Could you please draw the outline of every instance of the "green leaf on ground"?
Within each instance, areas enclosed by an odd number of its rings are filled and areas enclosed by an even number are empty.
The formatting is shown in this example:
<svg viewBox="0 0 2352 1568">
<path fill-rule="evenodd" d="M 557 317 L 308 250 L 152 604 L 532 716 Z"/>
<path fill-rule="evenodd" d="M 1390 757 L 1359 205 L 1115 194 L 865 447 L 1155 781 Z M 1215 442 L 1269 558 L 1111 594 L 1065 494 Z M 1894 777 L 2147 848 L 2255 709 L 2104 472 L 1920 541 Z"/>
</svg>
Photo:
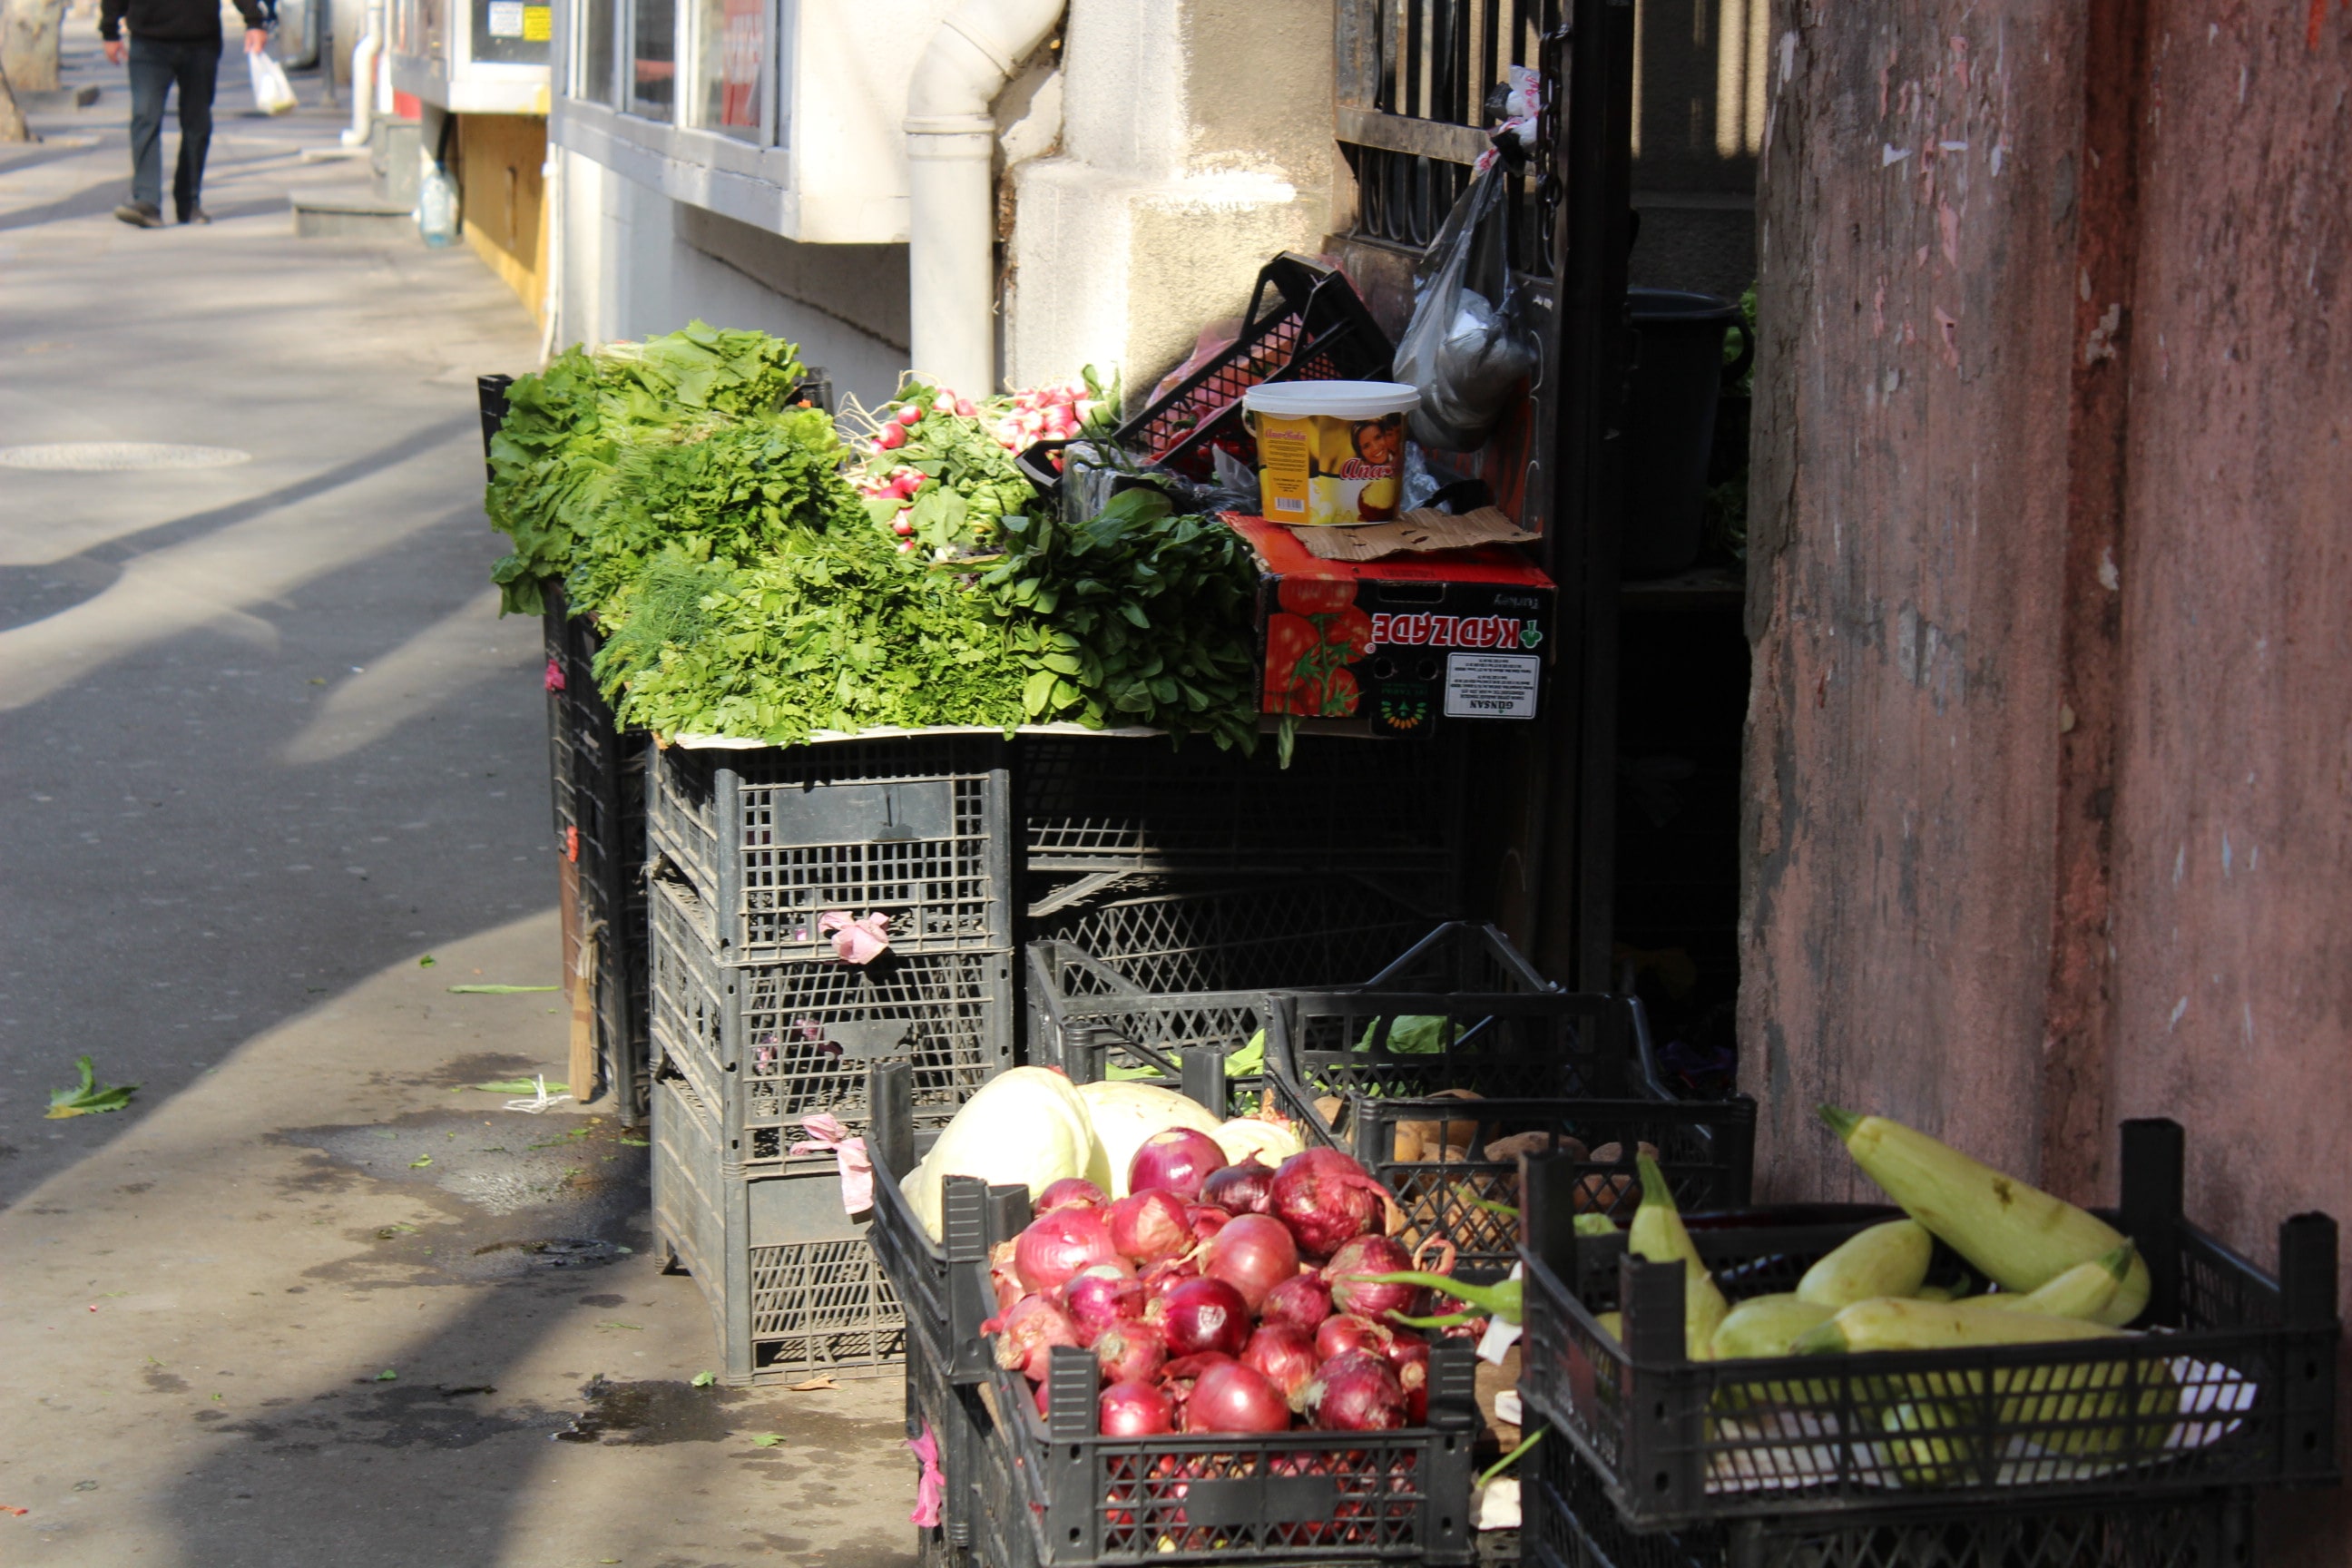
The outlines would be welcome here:
<svg viewBox="0 0 2352 1568">
<path fill-rule="evenodd" d="M 373 1381 L 383 1382 L 395 1381 L 398 1375 L 396 1369 L 386 1368 L 374 1374 Z"/>
<path fill-rule="evenodd" d="M 649 1148 L 650 1144 L 649 1141 L 630 1138 L 625 1136 L 622 1136 L 616 1140 L 621 1144 L 627 1146 L 638 1148 Z"/>
<path fill-rule="evenodd" d="M 781 1435 L 773 1433 L 761 1433 L 751 1436 L 751 1442 L 754 1447 L 763 1448 L 772 1447 L 782 1445 L 786 1439 Z"/>
<path fill-rule="evenodd" d="M 557 985 L 520 985 L 498 984 L 456 984 L 446 988 L 447 993 L 453 994 L 509 994 L 557 992 L 562 988 Z"/>
<path fill-rule="evenodd" d="M 431 953 L 420 957 L 418 963 L 419 968 L 429 968 L 436 965 L 437 961 Z"/>
<path fill-rule="evenodd" d="M 426 1154 L 410 1163 L 409 1169 L 421 1169 L 431 1165 L 433 1162 L 430 1156 Z"/>
<path fill-rule="evenodd" d="M 711 1386 L 717 1381 L 715 1373 L 706 1370 L 697 1373 L 690 1381 L 693 1387 L 700 1388 Z"/>
<path fill-rule="evenodd" d="M 52 1090 L 46 1119 L 63 1119 L 83 1115 L 116 1111 L 126 1108 L 139 1085 L 107 1086 L 97 1083 L 93 1060 L 89 1055 L 79 1057 L 79 1081 L 75 1087 Z"/>
<path fill-rule="evenodd" d="M 475 1090 L 509 1095 L 536 1094 L 539 1088 L 538 1080 L 527 1079 L 484 1081 L 472 1086 Z M 550 1095 L 568 1091 L 568 1084 L 562 1082 L 548 1082 L 545 1087 Z"/>
</svg>

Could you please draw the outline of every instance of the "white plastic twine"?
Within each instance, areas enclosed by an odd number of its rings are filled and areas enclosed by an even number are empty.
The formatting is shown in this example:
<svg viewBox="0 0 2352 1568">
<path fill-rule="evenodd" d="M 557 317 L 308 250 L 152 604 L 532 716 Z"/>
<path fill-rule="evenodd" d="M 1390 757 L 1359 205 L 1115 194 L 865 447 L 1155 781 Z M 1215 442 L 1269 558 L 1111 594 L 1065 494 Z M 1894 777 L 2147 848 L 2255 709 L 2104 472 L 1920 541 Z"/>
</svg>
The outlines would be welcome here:
<svg viewBox="0 0 2352 1568">
<path fill-rule="evenodd" d="M 530 1114 L 541 1114 L 558 1103 L 573 1098 L 568 1093 L 549 1094 L 543 1073 L 533 1076 L 536 1090 L 534 1097 L 511 1100 L 505 1102 L 505 1110 Z"/>
</svg>

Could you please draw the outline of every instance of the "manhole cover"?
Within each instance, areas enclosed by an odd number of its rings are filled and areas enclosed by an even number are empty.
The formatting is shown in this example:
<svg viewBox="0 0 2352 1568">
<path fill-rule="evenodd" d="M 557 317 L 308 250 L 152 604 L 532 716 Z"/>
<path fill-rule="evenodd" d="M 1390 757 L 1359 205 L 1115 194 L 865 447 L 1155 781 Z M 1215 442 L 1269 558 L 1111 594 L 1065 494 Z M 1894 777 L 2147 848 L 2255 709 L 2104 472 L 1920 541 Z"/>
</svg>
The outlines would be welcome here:
<svg viewBox="0 0 2352 1568">
<path fill-rule="evenodd" d="M 206 468 L 234 466 L 251 460 L 250 453 L 236 449 L 202 446 L 121 442 L 69 442 L 0 448 L 0 466 L 24 469 L 81 471 L 110 471 L 165 468 Z"/>
</svg>

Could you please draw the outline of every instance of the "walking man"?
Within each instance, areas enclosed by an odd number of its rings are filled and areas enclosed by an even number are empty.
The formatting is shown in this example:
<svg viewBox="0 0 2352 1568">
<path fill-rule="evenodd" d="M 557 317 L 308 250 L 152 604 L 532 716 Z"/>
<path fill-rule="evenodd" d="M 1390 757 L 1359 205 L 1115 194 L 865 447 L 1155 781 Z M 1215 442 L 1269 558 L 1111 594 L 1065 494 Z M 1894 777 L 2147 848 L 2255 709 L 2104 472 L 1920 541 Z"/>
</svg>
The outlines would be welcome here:
<svg viewBox="0 0 2352 1568">
<path fill-rule="evenodd" d="M 102 0 L 100 28 L 108 62 L 121 66 L 127 56 L 121 32 L 127 15 L 131 37 L 127 48 L 131 94 L 131 139 L 133 166 L 132 200 L 114 210 L 119 220 L 141 227 L 162 227 L 161 138 L 167 93 L 176 85 L 181 138 L 172 195 L 180 224 L 211 222 L 201 203 L 201 187 L 212 127 L 212 110 L 224 42 L 217 0 Z M 267 41 L 263 13 L 256 0 L 234 0 L 247 26 L 244 47 L 248 54 L 261 52 Z"/>
</svg>

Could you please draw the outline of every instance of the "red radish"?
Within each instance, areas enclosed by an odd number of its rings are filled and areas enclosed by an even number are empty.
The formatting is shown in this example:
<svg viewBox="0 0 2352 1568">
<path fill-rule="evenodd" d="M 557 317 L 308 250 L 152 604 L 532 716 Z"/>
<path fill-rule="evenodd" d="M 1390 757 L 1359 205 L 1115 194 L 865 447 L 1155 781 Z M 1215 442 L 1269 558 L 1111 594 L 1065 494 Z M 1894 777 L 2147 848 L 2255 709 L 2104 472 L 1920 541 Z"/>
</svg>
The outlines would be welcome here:
<svg viewBox="0 0 2352 1568">
<path fill-rule="evenodd" d="M 1093 1348 L 1104 1379 L 1116 1383 L 1147 1381 L 1156 1376 L 1168 1361 L 1165 1334 L 1158 1324 L 1143 1321 L 1122 1320 L 1108 1325 L 1094 1342 Z"/>
<path fill-rule="evenodd" d="M 1418 1286 L 1368 1282 L 1365 1277 L 1412 1270 L 1412 1258 L 1402 1246 L 1386 1236 L 1368 1235 L 1353 1237 L 1339 1246 L 1324 1271 L 1336 1310 L 1380 1321 L 1395 1316 L 1423 1316 L 1427 1293 Z"/>
<path fill-rule="evenodd" d="M 1171 1290 L 1150 1309 L 1150 1317 L 1162 1325 L 1171 1355 L 1181 1357 L 1212 1351 L 1236 1357 L 1246 1344 L 1251 1327 L 1248 1306 L 1239 1291 L 1221 1279 L 1199 1279 L 1185 1281 Z"/>
<path fill-rule="evenodd" d="M 1120 1255 L 1141 1266 L 1187 1253 L 1194 1244 L 1184 1201 L 1170 1192 L 1155 1190 L 1136 1192 L 1109 1205 L 1103 1214 L 1112 1245 Z"/>
<path fill-rule="evenodd" d="M 1033 1206 L 1033 1216 L 1041 1216 L 1064 1208 L 1078 1208 L 1098 1210 L 1106 1206 L 1109 1200 L 1097 1185 L 1082 1178 L 1074 1177 L 1056 1180 L 1045 1188 Z"/>
<path fill-rule="evenodd" d="M 1408 1424 L 1418 1426 L 1426 1423 L 1430 1349 L 1427 1340 L 1400 1329 L 1385 1350 L 1384 1357 L 1397 1374 L 1406 1395 Z"/>
<path fill-rule="evenodd" d="M 1141 1318 L 1146 1301 L 1144 1288 L 1123 1260 L 1113 1263 L 1093 1265 L 1071 1277 L 1062 1289 L 1066 1308 L 1078 1331 L 1081 1345 L 1091 1345 L 1097 1336 L 1119 1321 Z"/>
<path fill-rule="evenodd" d="M 1045 1290 L 1059 1285 L 1090 1265 L 1118 1260 L 1119 1253 L 1102 1217 L 1089 1209 L 1062 1208 L 1034 1219 L 1016 1239 L 1015 1266 L 1022 1282 L 1030 1290 Z"/>
<path fill-rule="evenodd" d="M 1227 1362 L 1202 1372 L 1182 1408 L 1183 1430 L 1189 1433 L 1263 1433 L 1286 1430 L 1291 1424 L 1291 1412 L 1284 1396 L 1265 1375 L 1239 1363 Z"/>
<path fill-rule="evenodd" d="M 1288 1230 L 1277 1220 L 1265 1215 L 1244 1215 L 1230 1220 L 1202 1248 L 1203 1276 L 1227 1282 L 1238 1290 L 1253 1312 L 1259 1310 L 1271 1292 L 1284 1282 L 1297 1278 L 1298 1260 L 1296 1245 Z"/>
<path fill-rule="evenodd" d="M 955 411 L 958 416 L 967 418 L 975 417 L 978 412 L 976 406 L 971 400 L 959 398 L 955 405 Z"/>
<path fill-rule="evenodd" d="M 1258 1309 L 1265 1322 L 1284 1323 L 1312 1334 L 1333 1312 L 1330 1292 L 1315 1271 L 1297 1275 L 1272 1287 Z"/>
<path fill-rule="evenodd" d="M 906 438 L 904 426 L 893 422 L 885 424 L 874 437 L 872 444 L 875 449 L 881 451 L 890 451 L 903 445 Z"/>
<path fill-rule="evenodd" d="M 910 537 L 914 531 L 914 527 L 910 521 L 901 518 L 892 523 L 894 532 L 903 539 Z"/>
<path fill-rule="evenodd" d="M 1313 1425 L 1323 1429 L 1354 1431 L 1398 1429 L 1405 1424 L 1405 1394 L 1394 1371 L 1380 1355 L 1352 1350 L 1328 1359 L 1303 1389 L 1304 1412 Z"/>
<path fill-rule="evenodd" d="M 1394 1331 L 1359 1316 L 1341 1314 L 1328 1319 L 1316 1331 L 1316 1342 L 1318 1357 L 1328 1360 L 1348 1352 L 1360 1350 L 1383 1355 L 1394 1337 Z"/>
<path fill-rule="evenodd" d="M 894 418 L 903 426 L 911 426 L 919 422 L 923 416 L 923 411 L 916 405 L 909 403 L 897 410 Z"/>
<path fill-rule="evenodd" d="M 1232 1216 L 1221 1208 L 1202 1204 L 1195 1204 L 1187 1206 L 1188 1228 L 1195 1240 L 1205 1242 L 1222 1230 Z"/>
<path fill-rule="evenodd" d="M 1295 1400 L 1320 1364 L 1310 1334 L 1285 1324 L 1265 1324 L 1258 1328 L 1244 1349 L 1240 1361 L 1270 1380 L 1287 1400 Z"/>
<path fill-rule="evenodd" d="M 1236 1164 L 1228 1165 L 1210 1175 L 1203 1184 L 1200 1200 L 1234 1215 L 1267 1213 L 1273 1173 L 1253 1156 Z"/>
<path fill-rule="evenodd" d="M 1171 1128 L 1152 1135 L 1137 1151 L 1130 1163 L 1128 1183 L 1131 1194 L 1157 1188 L 1171 1191 L 1188 1204 L 1198 1199 L 1206 1177 L 1230 1163 L 1220 1146 L 1205 1133 L 1191 1128 Z"/>
<path fill-rule="evenodd" d="M 1064 1310 L 1045 1294 L 1023 1297 L 1003 1317 L 990 1319 L 982 1325 L 982 1331 L 999 1335 L 993 1352 L 998 1365 L 1008 1369 L 1018 1368 L 1034 1382 L 1044 1382 L 1049 1367 L 1051 1350 L 1057 1345 L 1078 1345 L 1076 1329 Z"/>
<path fill-rule="evenodd" d="M 1168 1394 L 1144 1381 L 1120 1381 L 1105 1389 L 1098 1397 L 1099 1430 L 1105 1436 L 1129 1437 L 1166 1434 L 1174 1430 L 1174 1406 Z"/>
<path fill-rule="evenodd" d="M 1385 1213 L 1385 1194 L 1359 1163 L 1338 1150 L 1318 1146 L 1291 1156 L 1277 1169 L 1271 1185 L 1269 1211 L 1293 1231 L 1303 1255 L 1326 1259 L 1347 1239 L 1378 1230 Z"/>
</svg>

